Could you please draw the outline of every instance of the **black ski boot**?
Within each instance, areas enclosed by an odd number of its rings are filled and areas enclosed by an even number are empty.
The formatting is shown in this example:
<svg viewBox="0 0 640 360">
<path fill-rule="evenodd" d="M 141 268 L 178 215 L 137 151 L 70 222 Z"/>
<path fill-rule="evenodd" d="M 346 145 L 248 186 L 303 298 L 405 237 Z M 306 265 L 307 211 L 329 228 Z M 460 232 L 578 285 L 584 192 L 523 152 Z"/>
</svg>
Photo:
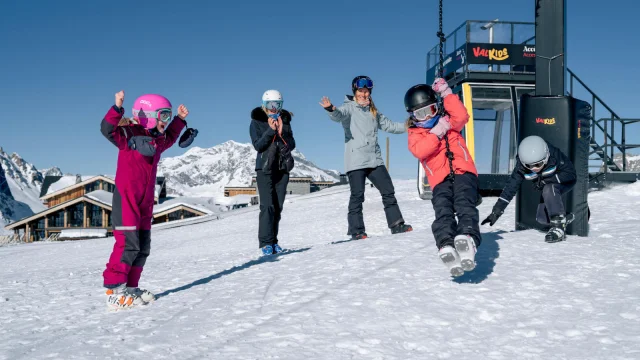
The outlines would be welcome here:
<svg viewBox="0 0 640 360">
<path fill-rule="evenodd" d="M 402 233 L 409 232 L 413 230 L 411 226 L 411 225 L 401 223 L 391 228 L 391 233 L 393 234 L 397 234 Z"/>
<path fill-rule="evenodd" d="M 574 219 L 574 214 L 570 213 L 566 215 L 561 215 L 555 216 L 550 219 L 551 228 L 547 233 L 545 237 L 545 241 L 549 243 L 553 243 L 562 241 L 566 239 L 566 228 Z"/>
</svg>

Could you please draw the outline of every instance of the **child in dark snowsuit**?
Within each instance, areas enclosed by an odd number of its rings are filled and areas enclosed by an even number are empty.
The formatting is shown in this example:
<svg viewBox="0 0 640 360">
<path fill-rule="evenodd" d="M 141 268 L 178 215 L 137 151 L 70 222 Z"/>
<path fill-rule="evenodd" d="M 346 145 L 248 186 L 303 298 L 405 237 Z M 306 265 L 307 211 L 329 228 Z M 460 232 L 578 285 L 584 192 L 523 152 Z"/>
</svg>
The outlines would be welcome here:
<svg viewBox="0 0 640 360">
<path fill-rule="evenodd" d="M 172 114 L 171 103 L 161 95 L 145 95 L 135 101 L 133 110 L 134 116 L 133 121 L 123 118 L 124 91 L 116 94 L 115 105 L 110 108 L 101 123 L 101 133 L 119 149 L 112 208 L 112 219 L 115 242 L 109 261 L 103 274 L 106 291 L 108 310 L 117 310 L 145 304 L 155 299 L 154 294 L 137 286 L 146 260 L 150 252 L 150 233 L 154 202 L 157 166 L 162 153 L 174 144 L 186 124 L 185 119 L 188 114 L 187 108 L 182 105 L 178 108 L 178 116 L 167 126 Z"/>
<path fill-rule="evenodd" d="M 503 190 L 490 215 L 481 224 L 489 223 L 491 227 L 502 214 L 520 187 L 523 180 L 534 181 L 536 189 L 542 192 L 540 203 L 537 210 L 537 221 L 543 224 L 550 224 L 551 228 L 545 236 L 545 242 L 556 242 L 564 240 L 566 227 L 574 219 L 573 214 L 566 214 L 562 196 L 573 188 L 576 182 L 576 170 L 570 159 L 557 148 L 549 144 L 539 136 L 529 136 L 522 140 L 519 146 L 516 164 L 509 181 Z"/>
<path fill-rule="evenodd" d="M 405 108 L 411 115 L 407 121 L 408 133 L 408 146 L 411 153 L 420 160 L 433 193 L 432 202 L 435 213 L 435 219 L 432 225 L 432 229 L 439 252 L 439 256 L 454 277 L 474 269 L 476 248 L 480 245 L 479 216 L 476 206 L 478 198 L 478 180 L 476 168 L 460 132 L 468 121 L 469 115 L 458 97 L 454 95 L 444 79 L 437 78 L 431 88 L 426 84 L 417 85 L 408 90 L 405 96 Z M 443 98 L 444 109 L 438 109 L 436 93 Z"/>
</svg>

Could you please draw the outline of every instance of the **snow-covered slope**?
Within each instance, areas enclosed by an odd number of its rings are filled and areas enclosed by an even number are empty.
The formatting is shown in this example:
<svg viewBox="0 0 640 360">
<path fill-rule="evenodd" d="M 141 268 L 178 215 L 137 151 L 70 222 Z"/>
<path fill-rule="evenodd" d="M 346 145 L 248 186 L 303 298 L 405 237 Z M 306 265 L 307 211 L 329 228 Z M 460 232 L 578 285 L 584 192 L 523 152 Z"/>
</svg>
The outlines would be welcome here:
<svg viewBox="0 0 640 360">
<path fill-rule="evenodd" d="M 514 232 L 514 209 L 512 205 L 494 227 L 482 226 L 484 243 L 479 247 L 477 270 L 454 281 L 438 260 L 430 226 L 434 216 L 430 202 L 417 199 L 414 180 L 395 182 L 401 212 L 415 230 L 409 234 L 389 235 L 379 193 L 370 187 L 366 189 L 365 219 L 370 239 L 345 242 L 348 186 L 340 186 L 292 199 L 284 206 L 280 243 L 291 252 L 266 259 L 258 259 L 258 206 L 222 214 L 220 220 L 196 218 L 154 227 L 152 249 L 140 284 L 158 293 L 159 300 L 145 308 L 111 314 L 106 312 L 101 275 L 113 245 L 113 238 L 59 243 L 34 243 L 0 248 L 0 359 L 86 359 L 90 358 L 221 359 L 636 359 L 640 354 L 640 237 L 636 228 L 640 217 L 640 182 L 589 194 L 592 213 L 590 237 L 570 236 L 566 242 L 547 244 L 536 230 Z M 486 198 L 480 208 L 481 219 L 488 215 L 496 198 Z"/>
<path fill-rule="evenodd" d="M 40 171 L 33 165 L 23 159 L 16 153 L 10 155 L 6 153 L 0 147 L 0 234 L 6 233 L 4 226 L 9 222 L 21 219 L 34 213 L 45 209 L 45 207 L 39 199 L 40 191 L 42 184 L 45 175 L 62 175 L 60 169 L 56 167 Z"/>
<path fill-rule="evenodd" d="M 171 195 L 217 197 L 222 197 L 224 186 L 249 186 L 252 178 L 255 174 L 255 162 L 257 153 L 251 144 L 242 144 L 231 140 L 221 144 L 207 149 L 194 147 L 181 156 L 171 157 L 162 159 L 157 173 L 166 177 L 167 181 L 167 191 Z M 303 154 L 294 149 L 292 153 L 295 160 L 295 166 L 290 176 L 308 176 L 320 181 L 339 181 L 339 175 L 338 171 L 320 169 L 312 162 L 305 158 Z"/>
</svg>

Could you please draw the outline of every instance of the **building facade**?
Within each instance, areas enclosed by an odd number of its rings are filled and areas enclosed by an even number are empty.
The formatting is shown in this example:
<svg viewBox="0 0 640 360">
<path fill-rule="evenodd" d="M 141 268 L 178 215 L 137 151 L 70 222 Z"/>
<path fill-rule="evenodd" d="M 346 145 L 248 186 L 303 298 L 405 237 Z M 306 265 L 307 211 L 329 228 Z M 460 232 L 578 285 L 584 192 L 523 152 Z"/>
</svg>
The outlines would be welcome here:
<svg viewBox="0 0 640 360">
<path fill-rule="evenodd" d="M 114 178 L 105 175 L 91 176 L 76 176 L 48 176 L 44 179 L 40 194 L 40 198 L 47 209 L 7 225 L 5 229 L 10 230 L 28 242 L 56 238 L 60 239 L 73 237 L 80 238 L 95 237 L 95 233 L 104 236 L 113 236 L 112 215 L 112 200 L 115 189 L 115 183 Z M 210 209 L 174 199 L 163 204 L 166 197 L 166 186 L 164 177 L 156 177 L 156 184 L 154 214 L 154 223 L 186 219 L 191 217 L 208 215 L 214 213 Z"/>
</svg>

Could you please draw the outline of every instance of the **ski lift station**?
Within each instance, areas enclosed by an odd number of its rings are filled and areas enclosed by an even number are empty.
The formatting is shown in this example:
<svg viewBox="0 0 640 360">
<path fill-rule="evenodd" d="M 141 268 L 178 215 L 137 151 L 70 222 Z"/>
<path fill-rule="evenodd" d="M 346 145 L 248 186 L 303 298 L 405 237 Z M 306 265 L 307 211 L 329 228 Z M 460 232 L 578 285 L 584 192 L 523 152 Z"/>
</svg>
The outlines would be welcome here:
<svg viewBox="0 0 640 360">
<path fill-rule="evenodd" d="M 582 136 L 590 137 L 588 143 L 588 188 L 596 188 L 612 182 L 635 182 L 639 173 L 627 171 L 628 150 L 640 146 L 640 141 L 627 142 L 628 126 L 637 123 L 640 119 L 626 119 L 621 117 L 605 103 L 603 99 L 566 66 L 566 56 L 564 52 L 564 19 L 559 19 L 538 9 L 535 22 L 516 22 L 495 20 L 485 21 L 467 21 L 461 24 L 447 36 L 443 46 L 443 76 L 448 82 L 454 93 L 460 97 L 471 117 L 463 132 L 470 155 L 475 161 L 479 174 L 480 194 L 485 195 L 498 195 L 506 183 L 514 167 L 520 131 L 524 121 L 521 106 L 521 97 L 536 95 L 536 84 L 540 95 L 564 95 L 582 100 L 587 103 L 586 113 L 580 124 L 558 129 L 563 120 L 557 116 L 532 116 L 533 125 L 548 134 L 561 131 L 560 139 L 570 136 L 565 131 L 579 131 Z M 438 75 L 439 65 L 439 45 L 435 45 L 428 53 L 426 59 L 426 83 L 431 84 Z M 422 199 L 430 199 L 431 191 L 422 167 L 418 164 L 418 191 Z M 545 57 L 540 52 L 540 46 L 536 50 L 536 36 L 539 41 L 562 50 L 549 52 Z M 638 127 L 632 126 L 631 130 L 638 131 Z"/>
</svg>

